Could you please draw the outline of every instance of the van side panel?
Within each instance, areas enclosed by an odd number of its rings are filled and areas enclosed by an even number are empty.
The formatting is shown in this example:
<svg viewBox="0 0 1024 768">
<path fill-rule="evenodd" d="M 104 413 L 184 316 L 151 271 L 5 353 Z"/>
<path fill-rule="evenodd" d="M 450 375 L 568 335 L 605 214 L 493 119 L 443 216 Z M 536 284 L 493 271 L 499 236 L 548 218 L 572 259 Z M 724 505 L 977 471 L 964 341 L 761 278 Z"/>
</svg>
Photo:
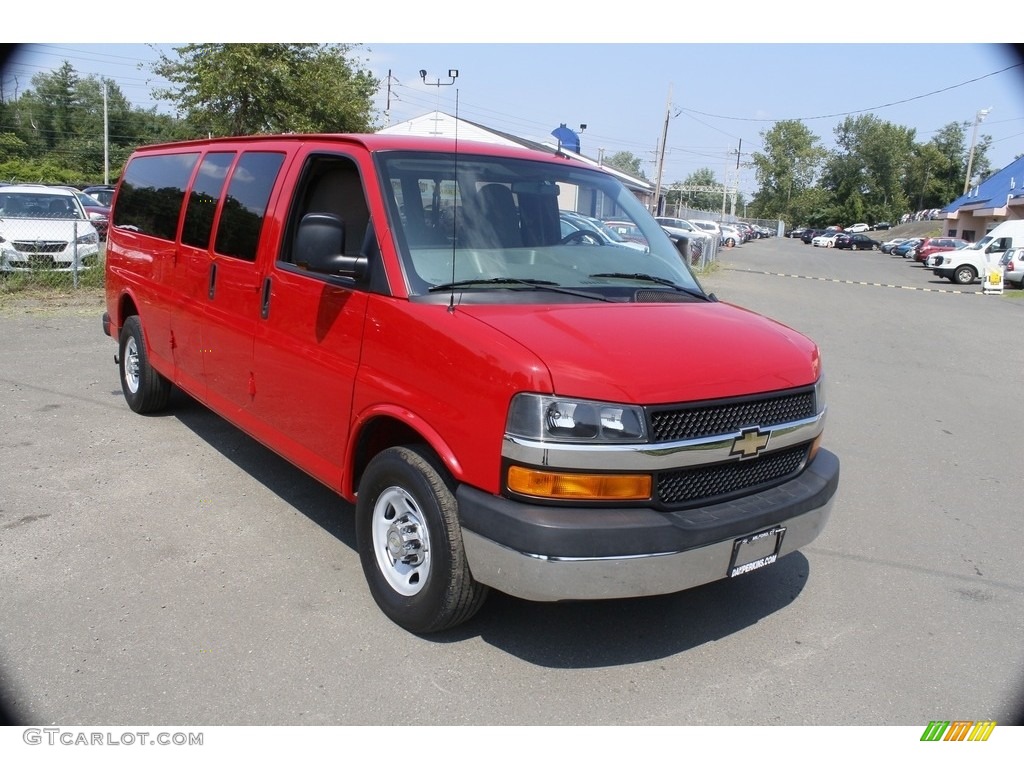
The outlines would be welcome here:
<svg viewBox="0 0 1024 768">
<path fill-rule="evenodd" d="M 107 289 L 108 309 L 118 330 L 125 323 L 120 311 L 124 295 L 130 295 L 140 315 L 152 366 L 171 380 L 175 379 L 175 341 L 171 328 L 172 318 L 178 311 L 178 299 L 173 288 L 178 251 L 177 236 L 186 188 L 201 156 L 198 150 L 192 148 L 175 152 L 134 156 L 127 166 L 121 180 L 108 234 L 107 257 Z"/>
</svg>

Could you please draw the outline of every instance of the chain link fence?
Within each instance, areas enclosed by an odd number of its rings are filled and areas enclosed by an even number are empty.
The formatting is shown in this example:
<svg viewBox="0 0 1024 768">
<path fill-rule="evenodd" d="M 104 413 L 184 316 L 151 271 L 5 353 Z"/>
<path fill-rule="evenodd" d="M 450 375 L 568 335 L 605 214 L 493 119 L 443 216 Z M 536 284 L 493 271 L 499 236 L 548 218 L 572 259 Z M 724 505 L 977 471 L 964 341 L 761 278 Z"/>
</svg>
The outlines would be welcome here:
<svg viewBox="0 0 1024 768">
<path fill-rule="evenodd" d="M 60 290 L 102 287 L 106 221 L 93 223 L 70 192 L 58 188 L 25 185 L 0 187 L 0 295 L 35 289 L 56 289 Z"/>
</svg>

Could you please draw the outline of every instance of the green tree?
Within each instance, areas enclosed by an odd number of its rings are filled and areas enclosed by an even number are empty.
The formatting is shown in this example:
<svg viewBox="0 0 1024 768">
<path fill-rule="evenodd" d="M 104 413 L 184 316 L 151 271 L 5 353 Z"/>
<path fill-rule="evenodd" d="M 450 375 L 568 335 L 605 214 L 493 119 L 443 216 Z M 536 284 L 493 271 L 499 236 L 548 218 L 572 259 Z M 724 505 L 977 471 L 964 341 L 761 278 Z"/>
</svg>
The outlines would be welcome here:
<svg viewBox="0 0 1024 768">
<path fill-rule="evenodd" d="M 369 71 L 357 68 L 359 64 L 351 55 L 353 46 L 313 44 L 191 44 L 174 49 L 177 58 L 161 55 L 152 72 L 172 83 L 170 87 L 154 90 L 154 98 L 170 101 L 185 120 L 204 134 L 233 135 L 298 132 L 361 132 L 374 130 L 373 96 L 380 83 Z"/>
<path fill-rule="evenodd" d="M 59 146 L 63 141 L 75 133 L 76 125 L 75 120 L 80 110 L 80 101 L 77 91 L 79 77 L 73 66 L 66 60 L 59 69 L 52 73 L 39 73 L 32 78 L 36 98 L 40 106 L 37 123 L 33 126 L 45 146 L 52 148 Z"/>
<path fill-rule="evenodd" d="M 962 195 L 966 177 L 968 158 L 967 133 L 972 124 L 965 122 L 952 122 L 940 129 L 927 144 L 933 151 L 920 150 L 918 154 L 929 159 L 926 169 L 928 180 L 924 185 L 925 193 L 920 197 L 915 193 L 918 189 L 918 178 L 907 179 L 914 186 L 907 190 L 909 200 L 919 199 L 923 204 L 917 210 L 924 208 L 943 207 Z M 987 143 L 983 139 L 975 149 L 974 168 L 988 168 L 989 164 L 986 154 Z"/>
<path fill-rule="evenodd" d="M 621 151 L 603 159 L 604 165 L 611 167 L 634 176 L 634 177 L 646 180 L 647 178 L 643 171 L 641 166 L 643 161 L 638 157 L 627 151 Z"/>
<path fill-rule="evenodd" d="M 755 196 L 755 202 L 760 216 L 796 222 L 804 221 L 806 206 L 798 203 L 803 193 L 813 187 L 827 154 L 818 137 L 814 134 L 799 120 L 786 120 L 775 123 L 770 129 L 760 132 L 764 151 L 753 153 L 752 160 L 759 189 Z"/>
<path fill-rule="evenodd" d="M 909 160 L 913 152 L 915 131 L 880 119 L 873 115 L 868 114 L 855 117 L 849 116 L 835 129 L 837 151 L 831 154 L 821 182 L 833 195 L 833 218 L 839 222 L 872 222 L 890 220 L 907 209 L 908 201 L 903 184 Z"/>
</svg>

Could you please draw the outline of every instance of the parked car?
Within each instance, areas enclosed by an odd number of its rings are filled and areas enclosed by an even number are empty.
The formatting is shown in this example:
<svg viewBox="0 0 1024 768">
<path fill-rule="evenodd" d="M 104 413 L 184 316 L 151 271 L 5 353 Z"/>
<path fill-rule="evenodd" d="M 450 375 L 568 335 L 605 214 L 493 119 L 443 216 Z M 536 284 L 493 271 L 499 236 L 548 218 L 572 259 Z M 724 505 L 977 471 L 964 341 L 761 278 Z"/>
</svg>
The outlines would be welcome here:
<svg viewBox="0 0 1024 768">
<path fill-rule="evenodd" d="M 707 230 L 698 227 L 690 221 L 674 217 L 655 217 L 655 219 L 661 226 L 667 230 L 678 230 L 682 234 L 697 234 L 708 235 Z"/>
<path fill-rule="evenodd" d="M 588 238 L 598 244 L 620 246 L 647 252 L 647 247 L 639 243 L 626 240 L 600 220 L 570 211 L 559 211 L 562 237 L 585 242 Z M 577 232 L 581 234 L 573 235 Z"/>
<path fill-rule="evenodd" d="M 913 259 L 916 254 L 916 250 L 923 238 L 910 238 L 892 249 L 891 253 L 902 257 Z"/>
<path fill-rule="evenodd" d="M 101 242 L 106 240 L 107 233 L 109 222 L 110 209 L 108 205 L 104 205 L 96 198 L 84 192 L 72 187 L 60 187 L 58 188 L 70 190 L 78 199 L 90 220 L 96 229 Z"/>
<path fill-rule="evenodd" d="M 862 233 L 844 233 L 835 236 L 834 247 L 838 249 L 848 249 L 853 251 L 866 250 L 875 250 L 881 248 L 881 243 Z"/>
<path fill-rule="evenodd" d="M 1003 255 L 1000 262 L 1004 270 L 1004 284 L 1024 288 L 1024 246 L 1007 250 Z"/>
<path fill-rule="evenodd" d="M 872 230 L 889 230 L 892 226 L 890 222 L 884 221 L 882 222 L 878 222 L 871 227 Z"/>
<path fill-rule="evenodd" d="M 841 230 L 832 230 L 830 229 L 823 232 L 812 239 L 811 244 L 816 247 L 825 247 L 830 248 L 834 246 L 836 238 L 841 234 Z"/>
<path fill-rule="evenodd" d="M 98 264 L 99 236 L 75 194 L 69 190 L 41 185 L 8 185 L 0 188 L 0 272 L 30 271 L 42 269 L 64 271 L 87 268 Z"/>
<path fill-rule="evenodd" d="M 82 190 L 86 194 L 94 198 L 102 204 L 108 207 L 111 205 L 116 187 L 109 185 L 97 185 L 88 187 Z"/>
<path fill-rule="evenodd" d="M 898 237 L 889 240 L 882 243 L 880 247 L 881 252 L 888 254 L 892 252 L 895 247 L 907 241 L 910 238 Z"/>
<path fill-rule="evenodd" d="M 784 233 L 784 236 L 788 238 L 800 238 L 803 234 L 809 227 L 794 227 L 794 228 Z"/>
<path fill-rule="evenodd" d="M 617 233 L 623 240 L 638 243 L 646 247 L 647 241 L 640 229 L 632 222 L 614 220 L 604 221 L 605 226 Z"/>
<path fill-rule="evenodd" d="M 720 228 L 722 235 L 722 241 L 725 246 L 732 247 L 742 244 L 745 240 L 739 229 L 732 225 L 724 224 L 720 224 Z"/>
<path fill-rule="evenodd" d="M 857 223 L 845 228 L 844 232 L 851 233 L 861 233 L 865 232 L 869 230 L 869 226 L 865 223 Z"/>
<path fill-rule="evenodd" d="M 800 237 L 801 241 L 807 244 L 811 244 L 814 237 L 818 236 L 825 231 L 821 229 L 809 228 L 804 230 Z"/>
<path fill-rule="evenodd" d="M 708 253 L 718 240 L 715 233 L 707 231 L 686 220 L 672 217 L 656 217 L 656 220 L 684 257 L 684 259 L 694 263 L 693 259 L 699 259 Z"/>
<path fill-rule="evenodd" d="M 957 249 L 968 245 L 968 241 L 958 238 L 941 237 L 939 238 L 924 238 L 921 243 L 916 249 L 914 260 L 928 266 L 930 257 L 934 254 Z"/>
<path fill-rule="evenodd" d="M 718 223 L 710 220 L 701 220 L 693 219 L 690 223 L 710 234 L 718 239 L 719 244 L 724 244 L 724 240 L 721 229 Z"/>
</svg>

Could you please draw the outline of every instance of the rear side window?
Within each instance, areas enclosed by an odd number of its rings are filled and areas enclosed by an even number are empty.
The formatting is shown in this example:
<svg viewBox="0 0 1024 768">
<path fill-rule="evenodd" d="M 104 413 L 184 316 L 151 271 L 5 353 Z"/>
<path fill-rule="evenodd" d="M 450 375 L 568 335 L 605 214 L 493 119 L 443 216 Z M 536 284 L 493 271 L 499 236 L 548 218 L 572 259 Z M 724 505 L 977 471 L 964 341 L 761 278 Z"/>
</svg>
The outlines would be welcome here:
<svg viewBox="0 0 1024 768">
<path fill-rule="evenodd" d="M 261 231 L 270 197 L 285 156 L 283 153 L 249 152 L 243 154 L 232 175 L 217 231 L 215 249 L 218 253 L 254 262 Z"/>
<path fill-rule="evenodd" d="M 184 245 L 205 249 L 209 247 L 216 209 L 220 199 L 227 173 L 236 156 L 235 152 L 218 152 L 208 154 L 204 157 L 190 193 L 182 233 L 181 240 Z"/>
<path fill-rule="evenodd" d="M 189 179 L 199 156 L 198 152 L 136 157 L 129 163 L 124 173 L 116 206 L 112 214 L 112 226 L 171 241 L 176 238 L 177 226 Z"/>
</svg>

